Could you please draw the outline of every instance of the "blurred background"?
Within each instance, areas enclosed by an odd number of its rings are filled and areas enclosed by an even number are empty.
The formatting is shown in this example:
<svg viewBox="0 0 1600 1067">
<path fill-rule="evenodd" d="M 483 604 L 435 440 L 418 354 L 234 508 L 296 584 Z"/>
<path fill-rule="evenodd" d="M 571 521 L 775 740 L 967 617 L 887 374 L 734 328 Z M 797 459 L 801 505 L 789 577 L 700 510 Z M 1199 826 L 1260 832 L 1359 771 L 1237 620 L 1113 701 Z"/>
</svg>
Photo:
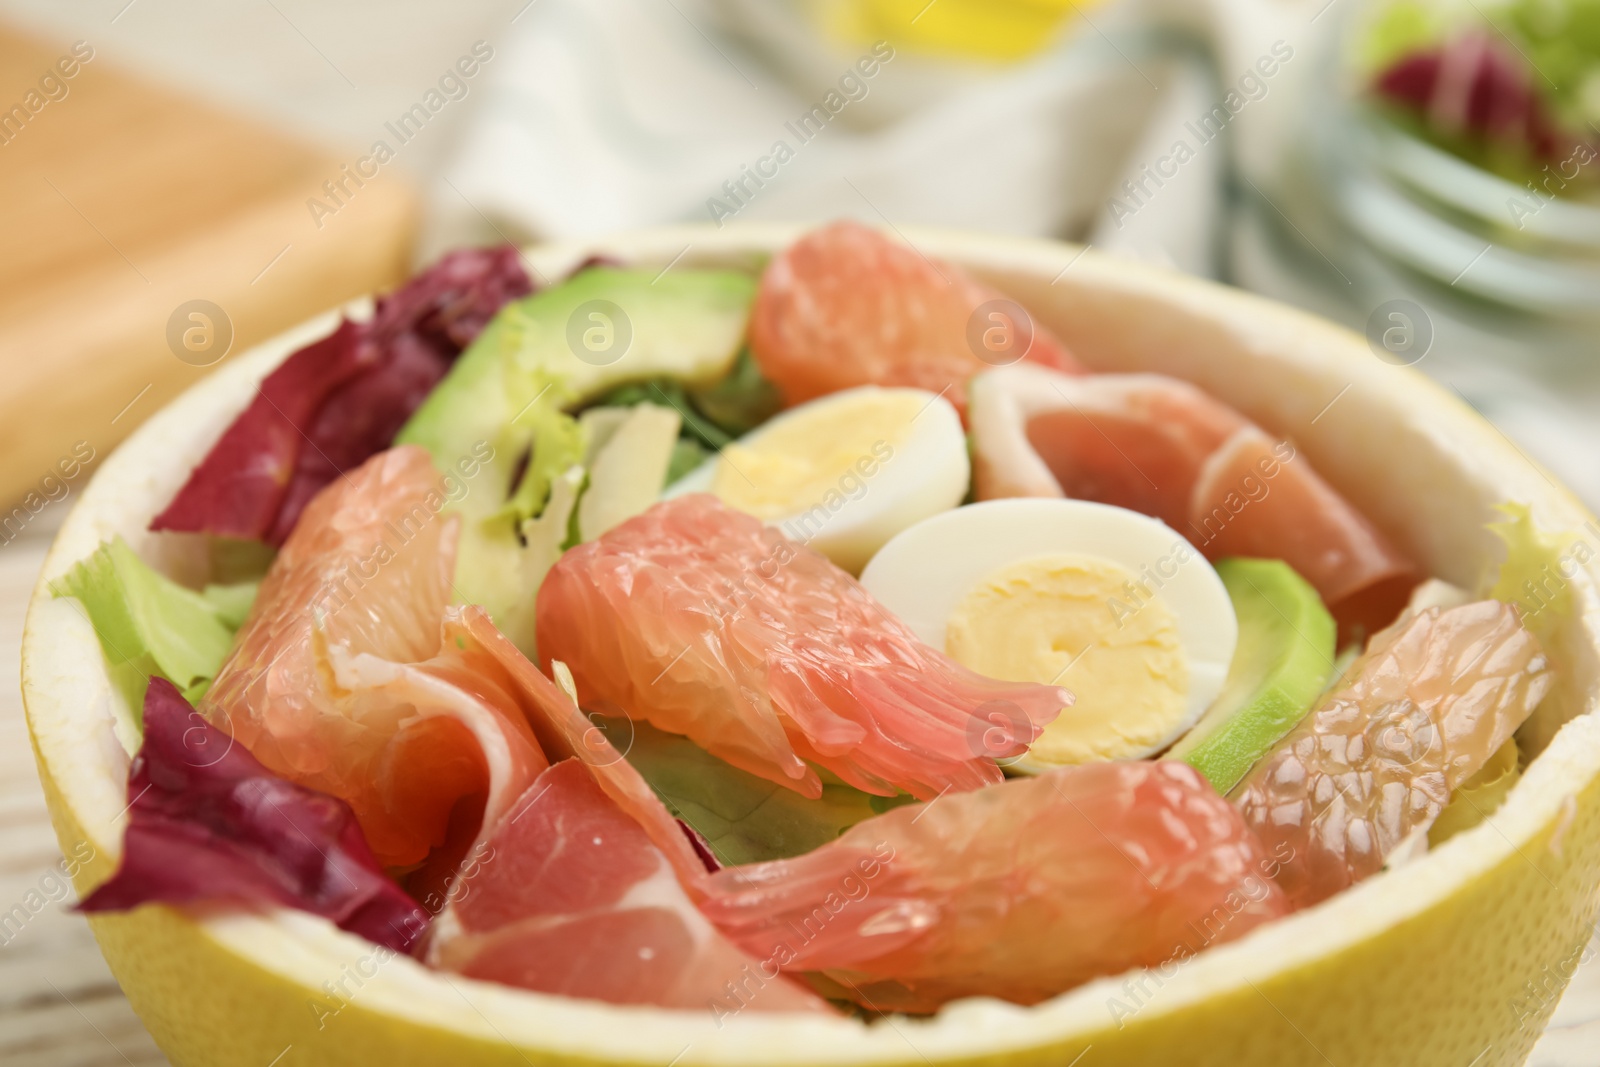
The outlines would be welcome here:
<svg viewBox="0 0 1600 1067">
<path fill-rule="evenodd" d="M 1248 288 L 1326 315 L 1365 335 L 1375 358 L 1416 366 L 1489 417 L 1515 445 L 1590 502 L 1600 499 L 1600 0 L 450 0 L 346 0 L 0 0 L 0 639 L 14 652 L 26 597 L 51 532 L 88 471 L 134 426 L 229 355 L 350 297 L 387 287 L 450 245 L 587 234 L 664 223 L 856 218 L 879 226 L 942 226 L 1059 238 Z M 16 930 L 0 921 L 0 1060 L 8 1064 L 160 1063 L 76 918 L 58 901 Z M 0 712 L 0 904 L 28 897 L 55 857 L 11 680 Z M 1532 1062 L 1593 1066 L 1600 1041 L 1600 965 L 1585 965 Z"/>
</svg>

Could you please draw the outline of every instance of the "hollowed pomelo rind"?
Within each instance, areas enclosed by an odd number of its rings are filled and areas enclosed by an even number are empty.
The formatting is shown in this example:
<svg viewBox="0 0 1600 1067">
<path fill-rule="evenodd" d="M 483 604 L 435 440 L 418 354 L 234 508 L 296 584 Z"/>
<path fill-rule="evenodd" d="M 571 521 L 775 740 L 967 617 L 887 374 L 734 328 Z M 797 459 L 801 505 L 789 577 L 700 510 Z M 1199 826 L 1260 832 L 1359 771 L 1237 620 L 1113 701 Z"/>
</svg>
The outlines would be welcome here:
<svg viewBox="0 0 1600 1067">
<path fill-rule="evenodd" d="M 1565 632 L 1569 660 L 1561 692 L 1540 711 L 1539 737 L 1554 737 L 1493 818 L 1417 861 L 1173 969 L 1097 981 L 1031 1010 L 979 1000 L 956 1004 L 931 1021 L 790 1020 L 742 1014 L 717 1027 L 710 1014 L 631 1009 L 545 997 L 431 973 L 407 959 L 374 964 L 372 946 L 301 913 L 199 917 L 157 907 L 92 920 L 113 972 L 176 1065 L 350 1064 L 696 1063 L 785 1064 L 1061 1063 L 1094 1046 L 1084 1064 L 1188 1063 L 1247 1066 L 1289 1063 L 1487 1065 L 1520 1063 L 1555 1004 L 1553 996 L 1530 1002 L 1523 987 L 1569 974 L 1600 905 L 1600 721 L 1589 713 L 1555 731 L 1569 713 L 1592 711 L 1600 668 L 1600 573 L 1592 562 L 1572 577 L 1579 612 Z M 1498 555 L 1483 526 L 1500 500 L 1527 501 L 1544 527 L 1580 531 L 1589 515 L 1463 405 L 1410 371 L 1374 360 L 1359 337 L 1257 298 L 1091 254 L 1054 243 L 911 232 L 919 250 L 959 262 L 1021 302 L 1095 368 L 1160 371 L 1193 380 L 1274 432 L 1293 438 L 1327 479 L 1435 575 L 1469 587 Z M 120 847 L 123 786 L 112 699 L 92 632 L 69 602 L 51 601 L 40 585 L 24 637 L 23 692 L 53 819 L 65 853 L 94 850 L 77 877 L 81 891 L 108 876 Z M 63 528 L 42 573 L 48 581 L 115 533 L 172 574 L 191 574 L 195 542 L 144 529 L 251 393 L 254 383 L 297 345 L 332 327 L 327 316 L 238 358 L 152 419 L 106 461 Z M 798 230 L 730 227 L 668 230 L 533 250 L 536 267 L 550 277 L 594 253 L 663 267 L 687 245 L 682 264 L 755 268 Z"/>
</svg>

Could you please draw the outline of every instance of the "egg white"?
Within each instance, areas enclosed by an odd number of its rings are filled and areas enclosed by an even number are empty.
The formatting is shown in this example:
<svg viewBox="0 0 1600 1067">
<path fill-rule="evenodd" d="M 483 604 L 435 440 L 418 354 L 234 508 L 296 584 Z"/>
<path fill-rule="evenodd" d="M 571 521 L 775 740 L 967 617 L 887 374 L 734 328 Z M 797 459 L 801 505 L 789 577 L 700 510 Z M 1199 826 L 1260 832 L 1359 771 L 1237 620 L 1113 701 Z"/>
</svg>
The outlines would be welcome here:
<svg viewBox="0 0 1600 1067">
<path fill-rule="evenodd" d="M 854 402 L 868 394 L 901 394 L 916 399 L 909 425 L 896 427 L 903 439 L 892 445 L 887 459 L 865 454 L 859 466 L 839 469 L 831 492 L 816 500 L 796 500 L 790 513 L 765 520 L 793 539 L 810 545 L 853 575 L 894 536 L 918 522 L 956 507 L 968 492 L 970 467 L 964 430 L 953 406 L 939 395 L 920 389 L 865 386 L 825 396 L 785 411 L 739 439 L 740 446 L 754 447 L 773 430 L 818 418 L 829 406 Z M 691 492 L 711 492 L 722 456 L 713 457 L 668 487 L 663 496 L 672 497 Z"/>
<path fill-rule="evenodd" d="M 1149 580 L 1149 589 L 1173 614 L 1189 678 L 1185 713 L 1162 742 L 1137 756 L 1153 755 L 1189 730 L 1217 696 L 1225 682 L 1237 640 L 1237 621 L 1227 591 L 1214 569 L 1184 537 L 1157 519 L 1126 509 L 1081 500 L 1016 498 L 973 503 L 929 518 L 897 534 L 869 562 L 860 577 L 864 587 L 930 645 L 944 651 L 948 620 L 974 586 L 1004 566 L 1034 558 L 1059 554 L 1099 558 Z M 1013 769 L 1037 772 L 1045 768 L 1023 759 Z"/>
</svg>

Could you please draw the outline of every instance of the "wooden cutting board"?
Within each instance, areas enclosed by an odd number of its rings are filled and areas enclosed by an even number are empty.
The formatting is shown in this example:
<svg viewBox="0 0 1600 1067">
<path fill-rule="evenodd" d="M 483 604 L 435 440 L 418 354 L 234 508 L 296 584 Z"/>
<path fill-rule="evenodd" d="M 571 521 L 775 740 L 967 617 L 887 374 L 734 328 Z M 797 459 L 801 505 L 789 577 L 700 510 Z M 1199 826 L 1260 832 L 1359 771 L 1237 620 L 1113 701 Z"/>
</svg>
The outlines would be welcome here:
<svg viewBox="0 0 1600 1067">
<path fill-rule="evenodd" d="M 0 543 L 10 542 L 63 482 L 84 477 L 72 461 L 104 456 L 127 432 L 227 356 L 350 297 L 391 286 L 407 274 L 418 199 L 402 177 L 387 169 L 358 188 L 347 177 L 339 211 L 314 219 L 307 199 L 328 200 L 322 183 L 343 178 L 345 160 L 260 123 L 128 76 L 88 44 L 31 38 L 0 26 Z"/>
</svg>

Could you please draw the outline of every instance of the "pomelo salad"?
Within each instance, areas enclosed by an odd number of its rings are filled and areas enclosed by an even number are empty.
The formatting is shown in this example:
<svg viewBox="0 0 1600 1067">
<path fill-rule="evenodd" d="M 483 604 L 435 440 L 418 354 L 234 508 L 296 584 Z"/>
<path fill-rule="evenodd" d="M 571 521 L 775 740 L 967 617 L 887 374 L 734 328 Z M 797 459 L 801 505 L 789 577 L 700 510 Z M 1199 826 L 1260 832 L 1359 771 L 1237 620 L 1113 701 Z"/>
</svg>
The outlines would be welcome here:
<svg viewBox="0 0 1600 1067">
<path fill-rule="evenodd" d="M 548 994 L 712 1012 L 928 1013 L 975 995 L 1034 1005 L 1091 979 L 1188 958 L 1416 857 L 1492 813 L 1526 762 L 1515 735 L 1552 685 L 1551 636 L 1569 605 L 1533 582 L 1565 548 L 1509 500 L 1498 523 L 1506 561 L 1472 590 L 1431 579 L 1285 440 L 1189 383 L 1160 375 L 1095 373 L 1024 308 L 977 279 L 863 226 L 841 222 L 809 233 L 754 274 L 596 261 L 537 289 L 511 247 L 456 251 L 277 367 L 151 524 L 193 553 L 204 587 L 178 584 L 114 539 L 53 585 L 87 612 L 136 732 L 122 861 L 83 910 L 298 908 L 437 969 Z"/>
</svg>

